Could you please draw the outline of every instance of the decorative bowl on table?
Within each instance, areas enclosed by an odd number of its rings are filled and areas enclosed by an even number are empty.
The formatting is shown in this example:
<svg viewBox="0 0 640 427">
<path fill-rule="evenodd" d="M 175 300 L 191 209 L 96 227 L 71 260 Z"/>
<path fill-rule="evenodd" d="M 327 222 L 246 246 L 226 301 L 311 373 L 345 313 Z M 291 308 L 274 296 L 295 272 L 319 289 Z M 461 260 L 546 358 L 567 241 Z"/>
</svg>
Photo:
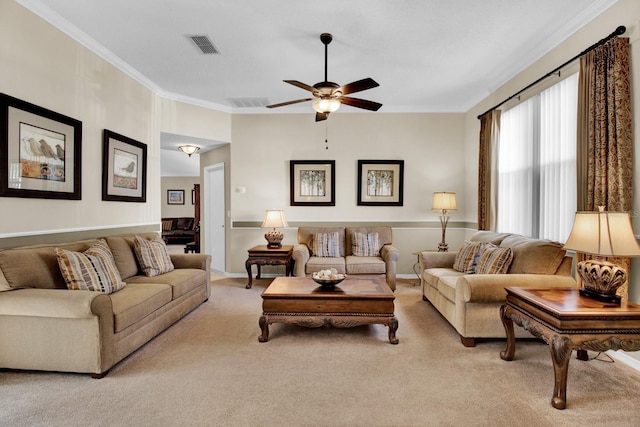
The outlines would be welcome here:
<svg viewBox="0 0 640 427">
<path fill-rule="evenodd" d="M 323 270 L 319 272 L 315 272 L 310 276 L 314 281 L 324 288 L 330 289 L 334 287 L 345 279 L 345 275 L 335 272 L 331 272 L 328 270 Z"/>
</svg>

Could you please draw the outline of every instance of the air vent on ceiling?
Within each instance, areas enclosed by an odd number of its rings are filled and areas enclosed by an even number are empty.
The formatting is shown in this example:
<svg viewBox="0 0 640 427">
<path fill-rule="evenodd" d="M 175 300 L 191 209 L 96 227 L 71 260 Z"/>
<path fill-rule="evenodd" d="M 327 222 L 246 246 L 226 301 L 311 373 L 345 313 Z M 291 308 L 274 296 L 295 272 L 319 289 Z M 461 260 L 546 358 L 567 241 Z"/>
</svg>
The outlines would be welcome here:
<svg viewBox="0 0 640 427">
<path fill-rule="evenodd" d="M 228 99 L 234 108 L 258 108 L 265 107 L 270 104 L 268 98 L 228 98 Z"/>
<path fill-rule="evenodd" d="M 220 52 L 212 43 L 206 35 L 194 35 L 192 36 L 188 36 L 193 42 L 198 49 L 204 54 L 220 54 Z"/>
</svg>

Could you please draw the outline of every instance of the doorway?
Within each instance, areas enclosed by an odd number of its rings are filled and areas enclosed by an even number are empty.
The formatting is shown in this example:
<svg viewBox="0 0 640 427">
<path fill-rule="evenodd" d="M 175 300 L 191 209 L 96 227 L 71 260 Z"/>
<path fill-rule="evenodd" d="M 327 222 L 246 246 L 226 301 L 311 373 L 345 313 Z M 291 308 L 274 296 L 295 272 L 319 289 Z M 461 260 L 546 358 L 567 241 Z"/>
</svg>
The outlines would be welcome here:
<svg viewBox="0 0 640 427">
<path fill-rule="evenodd" d="M 225 273 L 225 261 L 226 257 L 225 250 L 226 244 L 225 221 L 226 213 L 225 196 L 225 167 L 224 163 L 204 167 L 203 191 L 204 199 L 203 211 L 204 215 L 205 248 L 204 253 L 210 254 L 212 258 L 211 269 L 219 273 Z"/>
</svg>

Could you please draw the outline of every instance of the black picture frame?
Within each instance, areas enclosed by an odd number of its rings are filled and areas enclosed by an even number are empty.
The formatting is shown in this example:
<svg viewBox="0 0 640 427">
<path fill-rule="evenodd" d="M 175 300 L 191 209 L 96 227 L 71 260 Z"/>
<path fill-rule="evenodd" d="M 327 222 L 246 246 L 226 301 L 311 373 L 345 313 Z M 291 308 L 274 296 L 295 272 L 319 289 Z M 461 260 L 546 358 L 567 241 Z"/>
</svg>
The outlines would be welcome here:
<svg viewBox="0 0 640 427">
<path fill-rule="evenodd" d="M 0 197 L 11 197 L 81 200 L 82 122 L 72 118 L 0 92 Z"/>
<path fill-rule="evenodd" d="M 403 206 L 404 163 L 404 160 L 358 160 L 357 198 L 357 205 L 362 206 Z"/>
<path fill-rule="evenodd" d="M 290 160 L 290 206 L 335 206 L 335 160 Z"/>
<path fill-rule="evenodd" d="M 107 201 L 136 202 L 146 202 L 147 153 L 147 146 L 143 143 L 104 128 L 103 135 L 102 195 L 102 200 Z"/>
<path fill-rule="evenodd" d="M 185 190 L 171 189 L 172 190 L 167 190 L 167 204 L 170 205 L 184 205 L 185 203 Z"/>
</svg>

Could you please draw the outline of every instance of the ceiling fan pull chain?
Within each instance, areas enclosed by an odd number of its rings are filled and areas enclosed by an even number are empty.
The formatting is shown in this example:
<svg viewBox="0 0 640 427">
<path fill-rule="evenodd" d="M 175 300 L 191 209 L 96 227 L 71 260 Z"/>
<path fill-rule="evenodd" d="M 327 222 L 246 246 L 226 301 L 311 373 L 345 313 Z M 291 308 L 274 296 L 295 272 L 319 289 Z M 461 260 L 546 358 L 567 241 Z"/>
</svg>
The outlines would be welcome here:
<svg viewBox="0 0 640 427">
<path fill-rule="evenodd" d="M 325 149 L 328 150 L 328 121 L 329 120 L 325 121 Z"/>
</svg>

